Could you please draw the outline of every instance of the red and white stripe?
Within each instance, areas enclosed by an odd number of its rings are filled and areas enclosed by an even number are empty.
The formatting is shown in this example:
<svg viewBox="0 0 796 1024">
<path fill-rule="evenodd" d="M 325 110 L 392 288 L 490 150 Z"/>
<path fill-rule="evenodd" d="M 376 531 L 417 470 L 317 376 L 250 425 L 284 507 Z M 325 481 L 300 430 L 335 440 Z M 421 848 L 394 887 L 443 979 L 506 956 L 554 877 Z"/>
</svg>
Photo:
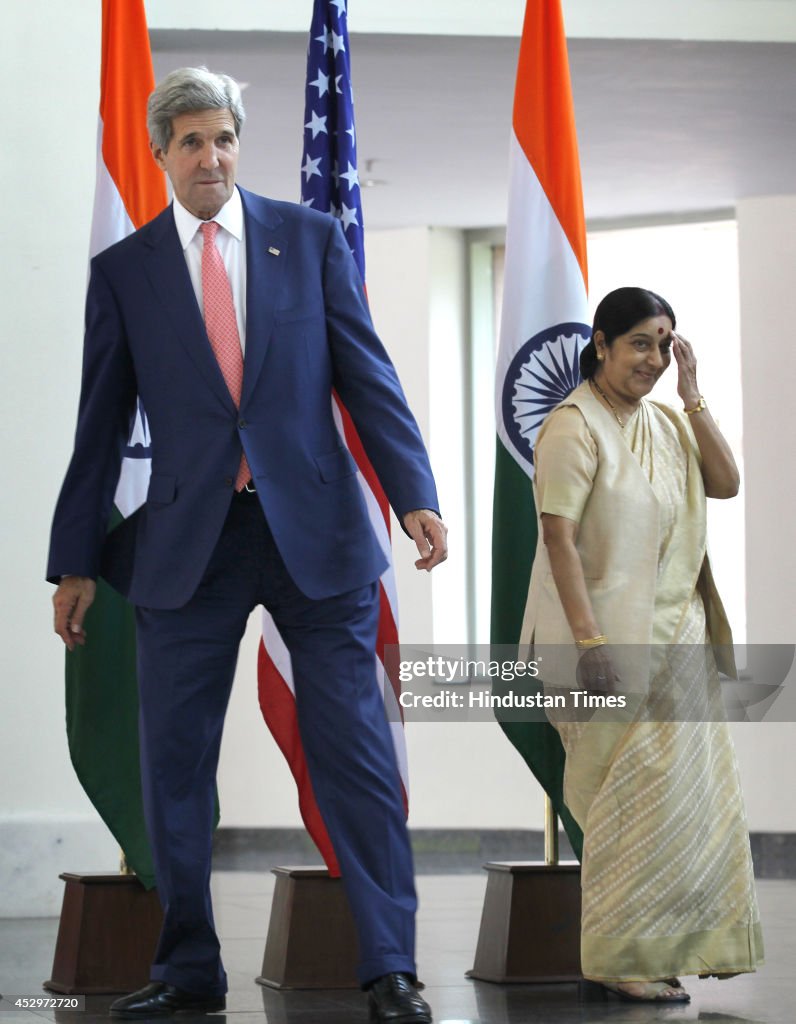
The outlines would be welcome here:
<svg viewBox="0 0 796 1024">
<path fill-rule="evenodd" d="M 260 706 L 266 722 L 288 763 L 297 785 L 300 812 L 306 828 L 318 848 L 331 875 L 339 876 L 340 872 L 335 853 L 315 799 L 299 734 L 295 698 L 295 686 L 289 652 L 270 614 L 263 610 L 263 633 L 258 656 L 258 686 Z M 380 581 L 380 615 L 376 650 L 374 654 L 374 672 L 386 706 L 403 791 L 404 805 L 408 805 L 408 767 L 405 738 L 399 702 L 400 686 L 397 678 L 390 678 L 385 667 L 385 647 L 398 644 L 398 604 L 390 538 L 389 505 L 366 455 L 350 417 L 335 397 L 333 401 L 333 413 L 340 435 L 357 462 L 359 483 L 366 501 L 371 523 L 389 563 Z"/>
</svg>

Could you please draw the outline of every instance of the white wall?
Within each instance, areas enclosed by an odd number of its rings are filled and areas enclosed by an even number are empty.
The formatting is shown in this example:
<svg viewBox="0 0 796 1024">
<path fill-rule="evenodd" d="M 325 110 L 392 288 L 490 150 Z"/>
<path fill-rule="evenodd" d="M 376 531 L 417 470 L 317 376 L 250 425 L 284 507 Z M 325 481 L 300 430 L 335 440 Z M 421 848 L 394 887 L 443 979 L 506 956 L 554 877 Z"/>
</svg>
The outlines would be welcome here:
<svg viewBox="0 0 796 1024">
<path fill-rule="evenodd" d="M 796 350 L 791 312 L 796 262 L 796 195 L 743 199 L 737 207 L 741 312 L 745 483 L 747 632 L 749 644 L 796 644 L 796 430 L 793 387 L 796 380 Z M 793 785 L 793 751 L 796 744 L 796 722 L 767 723 L 736 726 L 735 735 L 751 828 L 796 830 L 796 796 Z M 792 671 L 787 685 L 796 688 L 796 671 Z"/>
<path fill-rule="evenodd" d="M 793 510 L 796 499 L 796 431 L 792 420 L 796 363 L 792 309 L 796 255 L 796 196 L 744 199 L 737 206 L 738 227 L 742 344 L 744 445 L 746 468 L 747 549 L 746 554 L 748 632 L 751 643 L 784 643 L 796 640 L 796 528 L 793 524 Z"/>
<path fill-rule="evenodd" d="M 569 37 L 700 39 L 790 41 L 796 39 L 796 10 L 789 0 L 669 0 L 664 4 L 626 0 L 615 0 L 597 5 L 594 0 L 563 0 L 562 8 Z M 425 0 L 351 0 L 352 28 L 359 32 L 446 35 L 519 36 L 526 0 L 436 0 L 432 5 Z M 215 0 L 146 0 L 149 25 L 154 28 L 184 28 L 286 31 L 305 32 L 310 6 L 278 0 L 239 0 L 221 7 Z"/>
</svg>

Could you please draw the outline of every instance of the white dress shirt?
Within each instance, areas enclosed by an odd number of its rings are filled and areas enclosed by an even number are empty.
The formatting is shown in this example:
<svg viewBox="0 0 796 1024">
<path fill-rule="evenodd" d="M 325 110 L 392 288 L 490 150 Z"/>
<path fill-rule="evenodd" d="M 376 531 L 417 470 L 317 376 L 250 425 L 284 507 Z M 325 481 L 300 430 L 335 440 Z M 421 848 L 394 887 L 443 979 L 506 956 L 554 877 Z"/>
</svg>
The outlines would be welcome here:
<svg viewBox="0 0 796 1024">
<path fill-rule="evenodd" d="M 223 260 L 231 286 L 242 350 L 245 355 L 246 307 L 246 259 L 244 218 L 240 194 L 236 187 L 230 198 L 212 219 L 218 223 L 220 228 L 216 235 L 216 246 Z M 200 312 L 204 315 L 201 267 L 204 237 L 199 229 L 204 222 L 188 211 L 175 196 L 173 200 L 173 210 L 176 226 Z"/>
</svg>

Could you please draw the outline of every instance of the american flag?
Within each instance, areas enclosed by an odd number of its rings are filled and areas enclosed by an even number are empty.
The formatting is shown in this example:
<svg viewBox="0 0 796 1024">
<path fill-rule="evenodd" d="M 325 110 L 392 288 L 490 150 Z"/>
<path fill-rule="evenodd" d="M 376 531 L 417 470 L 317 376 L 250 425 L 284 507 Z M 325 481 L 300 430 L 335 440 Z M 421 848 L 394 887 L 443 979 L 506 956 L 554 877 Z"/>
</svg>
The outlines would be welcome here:
<svg viewBox="0 0 796 1024">
<path fill-rule="evenodd" d="M 315 0 L 308 49 L 301 186 L 301 204 L 338 217 L 365 285 L 364 231 L 358 172 L 347 19 L 347 0 Z M 331 874 L 340 875 L 337 860 L 316 803 L 298 731 L 294 686 L 289 654 L 270 615 L 264 611 L 258 666 L 259 699 L 264 718 L 287 760 L 297 783 L 301 815 Z M 385 645 L 397 645 L 397 598 L 390 539 L 388 502 L 364 451 L 350 416 L 335 396 L 332 409 L 340 434 L 358 463 L 360 483 L 375 533 L 390 564 L 380 580 L 380 620 L 373 667 L 386 703 L 406 805 L 408 790 L 408 773 L 405 740 L 398 701 L 399 683 L 388 678 L 384 665 Z"/>
<path fill-rule="evenodd" d="M 364 235 L 360 188 L 357 167 L 357 156 L 347 23 L 346 0 L 316 0 L 310 32 L 305 98 L 304 148 L 301 172 L 301 203 L 317 210 L 331 213 L 341 220 L 345 235 L 364 282 L 365 278 Z"/>
</svg>

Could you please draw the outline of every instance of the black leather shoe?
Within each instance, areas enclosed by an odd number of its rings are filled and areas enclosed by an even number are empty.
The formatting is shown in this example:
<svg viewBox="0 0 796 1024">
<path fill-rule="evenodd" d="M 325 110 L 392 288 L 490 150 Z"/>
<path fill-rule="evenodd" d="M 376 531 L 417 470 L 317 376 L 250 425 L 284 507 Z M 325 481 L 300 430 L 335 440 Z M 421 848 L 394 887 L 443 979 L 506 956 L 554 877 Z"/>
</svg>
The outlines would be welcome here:
<svg viewBox="0 0 796 1024">
<path fill-rule="evenodd" d="M 189 1012 L 197 1014 L 208 1013 L 224 1010 L 226 1005 L 225 995 L 214 996 L 191 993 L 162 982 L 153 982 L 145 987 L 112 1003 L 109 1011 L 111 1016 L 121 1018 L 136 1018 L 163 1017 L 182 1012 Z"/>
<path fill-rule="evenodd" d="M 371 1024 L 432 1024 L 432 1014 L 429 1006 L 419 994 L 413 980 L 405 973 L 389 973 L 377 979 L 368 989 L 370 1016 Z"/>
</svg>

